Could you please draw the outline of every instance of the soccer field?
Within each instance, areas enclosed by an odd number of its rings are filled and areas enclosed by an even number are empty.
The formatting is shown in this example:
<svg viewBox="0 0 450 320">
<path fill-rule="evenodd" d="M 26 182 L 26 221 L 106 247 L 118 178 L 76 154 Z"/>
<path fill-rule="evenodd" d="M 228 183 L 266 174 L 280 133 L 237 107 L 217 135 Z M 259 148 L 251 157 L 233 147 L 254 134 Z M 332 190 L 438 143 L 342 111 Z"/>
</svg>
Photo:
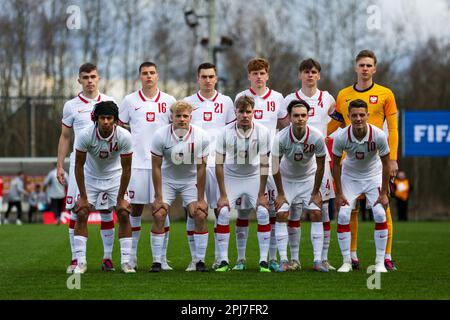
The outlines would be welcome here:
<svg viewBox="0 0 450 320">
<path fill-rule="evenodd" d="M 69 276 L 64 272 L 70 260 L 70 253 L 67 226 L 22 225 L 0 225 L 0 299 L 190 299 L 194 300 L 211 299 L 365 299 L 450 299 L 450 222 L 423 222 L 395 223 L 394 258 L 399 266 L 399 271 L 381 275 L 380 289 L 368 290 L 366 281 L 371 275 L 366 273 L 366 268 L 373 263 L 375 252 L 373 237 L 373 223 L 360 223 L 359 244 L 359 256 L 362 266 L 362 270 L 344 274 L 333 272 L 327 274 L 312 272 L 312 252 L 310 240 L 310 223 L 302 223 L 301 253 L 302 270 L 298 272 L 274 273 L 259 273 L 257 268 L 259 252 L 256 235 L 256 222 L 251 222 L 247 252 L 248 270 L 241 272 L 216 273 L 211 271 L 207 273 L 188 272 L 184 271 L 190 260 L 190 256 L 185 231 L 185 223 L 171 223 L 168 257 L 174 271 L 155 273 L 148 272 L 151 261 L 149 245 L 149 224 L 144 224 L 139 245 L 139 272 L 126 275 L 119 272 L 120 268 L 119 242 L 116 238 L 113 256 L 113 261 L 117 271 L 113 273 L 101 273 L 100 267 L 103 250 L 98 226 L 89 226 L 88 257 L 88 272 L 81 276 L 81 289 L 69 290 L 66 285 Z M 335 267 L 339 267 L 342 261 L 336 237 L 336 221 L 332 221 L 333 232 L 329 258 Z M 209 268 L 213 260 L 213 237 L 210 231 L 207 262 Z M 233 227 L 230 245 L 230 258 L 233 265 L 236 257 Z"/>
</svg>

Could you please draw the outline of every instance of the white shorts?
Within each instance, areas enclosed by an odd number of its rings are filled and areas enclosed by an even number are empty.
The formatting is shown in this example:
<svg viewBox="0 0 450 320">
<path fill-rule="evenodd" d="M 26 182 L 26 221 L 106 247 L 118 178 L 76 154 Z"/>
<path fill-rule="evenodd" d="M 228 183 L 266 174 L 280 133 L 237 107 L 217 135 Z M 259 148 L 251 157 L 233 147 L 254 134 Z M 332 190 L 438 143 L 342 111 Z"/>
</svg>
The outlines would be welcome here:
<svg viewBox="0 0 450 320">
<path fill-rule="evenodd" d="M 117 202 L 117 198 L 121 179 L 121 175 L 118 175 L 117 177 L 109 179 L 98 179 L 87 176 L 85 178 L 86 194 L 87 192 L 88 202 L 98 210 L 106 210 L 110 211 L 116 206 Z M 125 201 L 130 199 L 125 195 Z"/>
<path fill-rule="evenodd" d="M 69 177 L 68 178 L 68 188 L 66 198 L 66 210 L 71 211 L 74 207 L 76 202 L 79 198 L 80 196 L 78 187 L 75 175 L 75 160 L 74 158 L 72 162 L 72 155 L 75 153 L 72 153 L 70 157 Z"/>
<path fill-rule="evenodd" d="M 206 172 L 206 182 L 205 191 L 207 202 L 208 203 L 210 208 L 213 209 L 217 208 L 217 200 L 218 200 L 220 196 L 220 192 L 217 181 L 215 171 L 215 167 L 207 167 Z"/>
<path fill-rule="evenodd" d="M 320 189 L 320 190 L 322 197 L 322 201 L 326 201 L 330 199 L 335 198 L 335 193 L 333 185 L 334 181 L 332 177 L 331 170 L 328 161 L 326 161 L 325 166 L 324 174 Z"/>
<path fill-rule="evenodd" d="M 370 209 L 379 197 L 381 189 L 382 181 L 382 174 L 372 178 L 361 180 L 357 180 L 344 175 L 341 176 L 341 181 L 343 194 L 349 203 L 350 208 L 354 210 L 356 203 L 357 199 L 361 194 L 365 194 L 366 198 L 366 208 Z"/>
<path fill-rule="evenodd" d="M 145 169 L 133 168 L 132 171 L 128 190 L 130 200 L 132 204 L 148 204 L 154 202 L 154 187 L 152 179 L 152 169 Z"/>
<path fill-rule="evenodd" d="M 183 206 L 186 207 L 191 203 L 198 200 L 198 193 L 196 185 L 196 181 L 192 181 L 192 183 L 185 183 L 181 184 L 166 182 L 163 180 L 162 184 L 163 202 L 171 206 L 176 197 L 177 193 L 180 193 L 183 201 Z"/>
<path fill-rule="evenodd" d="M 246 209 L 251 209 L 256 207 L 260 183 L 260 177 L 258 176 L 253 178 L 243 179 L 239 179 L 225 176 L 225 186 L 230 206 L 233 208 L 242 208 L 241 206 L 243 201 L 246 201 L 245 206 Z"/>
<path fill-rule="evenodd" d="M 270 210 L 274 211 L 275 209 L 275 200 L 277 196 L 277 191 L 275 183 L 272 175 L 269 175 L 267 181 L 266 186 L 266 190 L 265 194 L 268 199 L 269 205 Z M 249 199 L 248 199 L 247 195 L 244 195 L 240 201 L 240 204 L 235 208 L 244 210 L 253 208 L 253 206 Z M 258 190 L 256 191 L 258 194 L 259 188 L 259 184 L 260 178 L 258 175 Z M 243 183 L 245 184 L 248 182 L 244 181 Z"/>
<path fill-rule="evenodd" d="M 314 186 L 314 175 L 308 180 L 297 182 L 292 182 L 283 180 L 283 187 L 285 194 L 287 200 L 291 206 L 294 204 L 303 204 L 303 209 L 308 210 L 321 210 L 317 205 L 313 203 L 309 204 Z"/>
</svg>

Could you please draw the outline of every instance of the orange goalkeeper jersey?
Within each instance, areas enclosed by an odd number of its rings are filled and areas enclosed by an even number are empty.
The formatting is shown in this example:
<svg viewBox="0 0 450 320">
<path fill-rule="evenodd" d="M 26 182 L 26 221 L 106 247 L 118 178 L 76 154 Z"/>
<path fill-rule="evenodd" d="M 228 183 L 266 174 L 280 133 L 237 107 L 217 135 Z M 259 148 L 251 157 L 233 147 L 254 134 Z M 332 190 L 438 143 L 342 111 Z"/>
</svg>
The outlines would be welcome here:
<svg viewBox="0 0 450 320">
<path fill-rule="evenodd" d="M 367 103 L 369 115 L 368 122 L 383 130 L 384 121 L 387 120 L 388 130 L 389 131 L 388 136 L 390 151 L 390 156 L 391 160 L 397 160 L 398 144 L 398 139 L 397 106 L 393 92 L 389 89 L 373 82 L 372 86 L 362 91 L 358 91 L 355 85 L 344 88 L 338 94 L 336 102 L 336 113 L 332 118 L 341 122 L 345 122 L 346 126 L 350 125 L 350 120 L 348 116 L 348 106 L 352 100 L 361 99 Z"/>
</svg>

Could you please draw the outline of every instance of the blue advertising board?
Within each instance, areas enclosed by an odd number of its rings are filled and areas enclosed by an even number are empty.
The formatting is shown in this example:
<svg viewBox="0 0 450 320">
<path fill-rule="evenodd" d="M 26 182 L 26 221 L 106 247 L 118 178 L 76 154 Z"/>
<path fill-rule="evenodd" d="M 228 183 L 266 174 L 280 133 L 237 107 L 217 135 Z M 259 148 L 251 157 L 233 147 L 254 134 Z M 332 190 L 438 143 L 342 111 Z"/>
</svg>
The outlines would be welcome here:
<svg viewBox="0 0 450 320">
<path fill-rule="evenodd" d="M 402 152 L 404 157 L 443 157 L 450 156 L 450 111 L 403 111 L 403 143 Z"/>
</svg>

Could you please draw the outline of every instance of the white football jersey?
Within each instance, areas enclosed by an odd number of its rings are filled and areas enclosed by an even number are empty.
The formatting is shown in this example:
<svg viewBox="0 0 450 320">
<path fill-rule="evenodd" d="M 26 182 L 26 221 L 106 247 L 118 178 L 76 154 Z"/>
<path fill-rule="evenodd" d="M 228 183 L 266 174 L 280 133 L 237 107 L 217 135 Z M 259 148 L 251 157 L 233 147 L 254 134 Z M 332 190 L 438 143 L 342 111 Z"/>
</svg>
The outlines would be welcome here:
<svg viewBox="0 0 450 320">
<path fill-rule="evenodd" d="M 64 104 L 63 113 L 62 124 L 69 128 L 73 128 L 74 136 L 74 147 L 78 135 L 82 130 L 92 125 L 91 114 L 93 110 L 94 105 L 102 101 L 111 101 L 116 102 L 113 98 L 106 95 L 100 93 L 96 98 L 92 99 L 86 97 L 80 92 L 76 97 L 68 101 Z M 74 152 L 71 158 L 71 163 L 74 163 L 75 159 Z"/>
<path fill-rule="evenodd" d="M 158 89 L 156 95 L 151 99 L 145 96 L 142 90 L 135 91 L 124 98 L 120 106 L 119 118 L 121 122 L 129 124 L 133 141 L 133 168 L 146 169 L 151 169 L 151 155 L 150 150 L 153 137 L 156 130 L 170 123 L 170 107 L 176 100 L 174 97 L 163 92 Z"/>
<path fill-rule="evenodd" d="M 382 174 L 382 164 L 380 158 L 390 153 L 390 151 L 386 135 L 382 130 L 372 125 L 367 124 L 368 128 L 366 136 L 360 141 L 355 138 L 353 134 L 351 125 L 342 130 L 334 139 L 332 153 L 340 158 L 345 150 L 346 154 L 344 161 L 343 159 L 342 175 L 346 175 L 357 180 L 363 180 L 377 176 Z"/>
<path fill-rule="evenodd" d="M 326 155 L 326 150 L 324 138 L 318 130 L 308 125 L 306 127 L 306 132 L 300 140 L 296 138 L 292 130 L 292 125 L 289 126 L 280 131 L 275 137 L 272 148 L 272 155 L 275 156 L 282 157 L 280 168 L 281 174 L 284 180 L 294 182 L 299 182 L 307 180 L 314 176 L 317 168 L 316 157 L 322 157 Z"/>
<path fill-rule="evenodd" d="M 131 134 L 125 129 L 119 126 L 115 126 L 111 135 L 107 138 L 103 138 L 98 131 L 98 128 L 94 125 L 92 125 L 85 129 L 79 134 L 75 147 L 76 150 L 82 152 L 87 153 L 86 161 L 84 171 L 85 171 L 85 175 L 96 179 L 110 179 L 121 175 L 122 170 L 120 156 L 128 155 L 132 154 L 132 145 Z"/>
<path fill-rule="evenodd" d="M 251 88 L 241 92 L 236 95 L 235 102 L 241 95 L 253 96 L 255 103 L 253 121 L 264 125 L 269 131 L 272 138 L 276 135 L 277 121 L 286 117 L 287 115 L 287 111 L 284 104 L 284 99 L 282 94 L 269 88 L 267 88 L 266 92 L 261 96 L 257 95 L 255 91 Z"/>
<path fill-rule="evenodd" d="M 317 90 L 315 94 L 311 97 L 306 96 L 301 90 L 297 90 L 297 91 L 286 96 L 285 101 L 285 107 L 287 110 L 287 107 L 292 100 L 303 100 L 307 102 L 310 106 L 308 125 L 313 127 L 320 131 L 325 138 L 327 135 L 327 124 L 332 119 L 328 116 L 331 107 L 335 104 L 335 100 L 332 95 L 325 91 Z"/>
<path fill-rule="evenodd" d="M 177 136 L 173 129 L 173 125 L 171 124 L 160 128 L 153 135 L 151 151 L 152 155 L 163 158 L 162 169 L 162 180 L 168 182 L 177 184 L 196 183 L 197 173 L 197 167 L 198 159 L 209 156 L 209 141 L 208 134 L 202 129 L 194 125 L 190 125 L 190 129 L 186 135 L 182 137 Z"/>
<path fill-rule="evenodd" d="M 210 146 L 216 146 L 216 138 L 222 129 L 228 124 L 236 120 L 233 102 L 230 97 L 223 95 L 217 91 L 211 99 L 204 98 L 199 92 L 184 99 L 193 106 L 192 119 L 191 124 L 198 126 L 207 132 L 210 139 Z M 208 158 L 208 167 L 215 167 L 215 152 L 211 152 Z"/>
<path fill-rule="evenodd" d="M 237 129 L 237 123 L 232 123 L 226 126 L 217 137 L 216 152 L 225 156 L 224 169 L 224 174 L 230 177 L 246 180 L 246 179 L 260 175 L 260 155 L 270 155 L 270 140 L 269 131 L 261 124 L 253 122 L 251 131 L 245 136 Z"/>
</svg>

